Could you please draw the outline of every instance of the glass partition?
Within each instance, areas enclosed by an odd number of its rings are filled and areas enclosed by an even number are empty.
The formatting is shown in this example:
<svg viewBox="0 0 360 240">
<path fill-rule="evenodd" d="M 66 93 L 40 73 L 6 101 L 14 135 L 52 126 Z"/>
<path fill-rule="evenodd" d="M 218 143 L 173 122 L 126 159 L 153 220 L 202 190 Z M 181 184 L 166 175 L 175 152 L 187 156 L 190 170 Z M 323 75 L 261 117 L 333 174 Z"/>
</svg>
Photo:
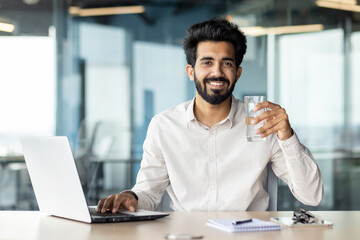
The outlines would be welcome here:
<svg viewBox="0 0 360 240">
<path fill-rule="evenodd" d="M 348 39 L 344 36 L 344 29 L 334 29 L 316 33 L 298 34 L 279 37 L 279 93 L 280 104 L 286 108 L 292 125 L 301 140 L 312 152 L 321 170 L 324 183 L 324 199 L 318 209 L 354 210 L 360 208 L 359 192 L 360 188 L 358 183 L 359 175 L 360 154 L 358 152 L 358 114 L 356 109 L 358 98 L 356 90 L 359 84 L 358 69 L 356 64 L 358 60 L 358 46 L 359 41 L 358 34 L 354 33 L 351 39 L 353 48 L 351 56 L 351 68 L 346 63 L 347 52 L 343 50 Z M 302 206 L 291 194 L 286 185 L 280 183 L 279 198 L 279 210 L 289 210 Z M 348 70 L 351 69 L 351 80 L 347 82 Z M 351 101 L 347 102 L 349 94 Z M 352 93 L 346 90 L 351 89 Z"/>
<path fill-rule="evenodd" d="M 12 32 L 0 31 L 0 157 L 16 154 L 21 151 L 17 138 L 21 135 L 64 135 L 69 137 L 77 163 L 83 163 L 83 168 L 80 172 L 88 199 L 95 205 L 99 197 L 129 188 L 134 184 L 142 154 L 142 146 L 150 120 L 155 114 L 195 97 L 195 89 L 185 72 L 186 62 L 182 47 L 182 41 L 187 28 L 193 24 L 217 16 L 226 17 L 230 12 L 241 28 L 256 25 L 264 26 L 295 25 L 305 22 L 323 23 L 327 30 L 312 33 L 248 36 L 248 50 L 242 65 L 243 72 L 234 92 L 235 97 L 242 99 L 244 95 L 261 94 L 283 106 L 288 112 L 292 126 L 301 140 L 313 153 L 321 169 L 324 179 L 325 199 L 317 209 L 358 210 L 360 201 L 360 162 L 360 114 L 356 107 L 360 104 L 360 98 L 357 90 L 360 86 L 360 35 L 344 25 L 357 29 L 356 22 L 343 13 L 334 18 L 331 12 L 304 2 L 284 6 L 277 1 L 265 1 L 255 4 L 251 1 L 210 1 L 206 4 L 199 0 L 188 6 L 176 1 L 146 1 L 145 13 L 81 17 L 69 14 L 69 6 L 92 7 L 105 5 L 104 1 L 92 0 L 93 6 L 84 0 L 68 1 L 52 0 L 21 1 L 5 0 L 0 3 L 0 21 L 15 25 Z M 7 162 L 0 167 L 0 209 L 37 209 L 24 164 L 11 166 Z M 280 182 L 279 197 L 279 210 L 292 210 L 302 205 L 294 199 L 286 186 Z"/>
<path fill-rule="evenodd" d="M 18 141 L 19 136 L 34 135 L 54 135 L 55 131 L 56 87 L 55 74 L 55 40 L 53 37 L 33 36 L 0 36 L 0 64 L 1 68 L 0 75 L 0 107 L 2 116 L 0 119 L 0 142 L 1 150 L 0 155 L 21 155 L 21 150 Z"/>
<path fill-rule="evenodd" d="M 56 30 L 53 15 L 53 4 L 58 1 L 11 1 L 5 0 L 0 2 L 0 209 L 36 209 L 37 206 L 29 180 L 18 137 L 32 135 L 55 135 L 57 123 L 57 67 Z"/>
</svg>

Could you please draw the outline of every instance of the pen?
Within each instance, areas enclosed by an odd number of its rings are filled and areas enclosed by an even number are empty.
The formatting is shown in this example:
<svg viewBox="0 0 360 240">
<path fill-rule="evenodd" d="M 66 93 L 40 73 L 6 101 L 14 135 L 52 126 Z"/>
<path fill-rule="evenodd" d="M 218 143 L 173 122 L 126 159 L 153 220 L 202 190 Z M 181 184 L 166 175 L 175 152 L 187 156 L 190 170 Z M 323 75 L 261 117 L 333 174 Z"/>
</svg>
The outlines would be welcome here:
<svg viewBox="0 0 360 240">
<path fill-rule="evenodd" d="M 244 219 L 240 220 L 236 220 L 232 222 L 233 225 L 237 225 L 245 223 L 252 222 L 252 219 Z"/>
<path fill-rule="evenodd" d="M 203 236 L 201 235 L 185 234 L 167 234 L 166 236 L 165 234 L 165 239 L 185 239 L 183 240 L 188 239 L 203 239 Z"/>
</svg>

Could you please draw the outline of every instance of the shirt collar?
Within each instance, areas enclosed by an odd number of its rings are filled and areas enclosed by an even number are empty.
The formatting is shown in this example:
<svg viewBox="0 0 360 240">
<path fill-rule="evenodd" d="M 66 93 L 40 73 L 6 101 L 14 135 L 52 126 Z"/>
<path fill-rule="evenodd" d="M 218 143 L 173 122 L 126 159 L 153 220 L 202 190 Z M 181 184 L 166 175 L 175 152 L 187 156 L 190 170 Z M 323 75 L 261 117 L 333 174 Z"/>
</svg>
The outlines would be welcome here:
<svg viewBox="0 0 360 240">
<path fill-rule="evenodd" d="M 196 121 L 196 119 L 194 114 L 194 110 L 195 96 L 190 102 L 188 106 L 187 105 L 186 114 L 186 125 L 188 126 L 191 121 Z"/>
<path fill-rule="evenodd" d="M 230 112 L 227 118 L 228 120 L 229 118 L 230 123 L 230 127 L 228 128 L 232 128 L 233 124 L 234 126 L 235 120 L 235 115 L 237 111 L 239 102 L 236 99 L 232 94 L 232 96 L 231 107 Z"/>
<path fill-rule="evenodd" d="M 221 122 L 227 122 L 224 120 L 229 120 L 230 122 L 230 127 L 228 128 L 232 128 L 232 127 L 235 122 L 235 115 L 237 111 L 238 105 L 239 103 L 233 95 L 232 96 L 231 107 L 230 112 L 226 119 L 225 119 Z M 195 114 L 194 116 L 194 112 L 195 96 L 190 102 L 186 110 L 186 124 L 188 128 L 190 122 L 192 121 L 196 121 Z"/>
</svg>

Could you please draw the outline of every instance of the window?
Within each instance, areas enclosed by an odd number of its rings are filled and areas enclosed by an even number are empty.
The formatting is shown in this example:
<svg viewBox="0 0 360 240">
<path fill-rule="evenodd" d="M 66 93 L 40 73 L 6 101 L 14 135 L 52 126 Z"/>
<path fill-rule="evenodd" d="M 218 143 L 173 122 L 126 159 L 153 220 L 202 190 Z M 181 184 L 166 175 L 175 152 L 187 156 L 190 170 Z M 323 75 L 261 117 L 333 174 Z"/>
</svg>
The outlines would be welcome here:
<svg viewBox="0 0 360 240">
<path fill-rule="evenodd" d="M 56 98 L 55 89 L 55 42 L 53 38 L 49 37 L 0 37 L 0 64 L 1 68 L 0 75 L 0 107 L 1 111 L 0 124 L 0 139 L 1 155 L 16 153 L 20 153 L 21 151 L 18 141 L 18 136 L 31 135 L 54 135 L 55 131 L 55 102 Z"/>
</svg>

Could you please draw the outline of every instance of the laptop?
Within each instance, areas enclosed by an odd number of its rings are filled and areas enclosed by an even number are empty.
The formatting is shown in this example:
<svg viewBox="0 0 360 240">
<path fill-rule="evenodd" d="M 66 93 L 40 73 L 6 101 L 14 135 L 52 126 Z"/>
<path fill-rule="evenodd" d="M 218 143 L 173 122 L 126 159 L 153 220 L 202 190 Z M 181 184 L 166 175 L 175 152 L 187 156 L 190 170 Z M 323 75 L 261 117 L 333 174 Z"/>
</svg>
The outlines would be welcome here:
<svg viewBox="0 0 360 240">
<path fill-rule="evenodd" d="M 114 214 L 110 212 L 108 213 L 96 213 L 96 206 L 88 207 L 69 142 L 66 136 L 56 136 L 54 137 L 25 137 L 20 139 L 24 156 L 39 208 L 40 211 L 50 215 L 90 223 L 122 222 L 133 221 L 158 219 L 169 215 L 168 213 L 142 210 L 137 209 L 135 213 L 125 210 Z"/>
</svg>

